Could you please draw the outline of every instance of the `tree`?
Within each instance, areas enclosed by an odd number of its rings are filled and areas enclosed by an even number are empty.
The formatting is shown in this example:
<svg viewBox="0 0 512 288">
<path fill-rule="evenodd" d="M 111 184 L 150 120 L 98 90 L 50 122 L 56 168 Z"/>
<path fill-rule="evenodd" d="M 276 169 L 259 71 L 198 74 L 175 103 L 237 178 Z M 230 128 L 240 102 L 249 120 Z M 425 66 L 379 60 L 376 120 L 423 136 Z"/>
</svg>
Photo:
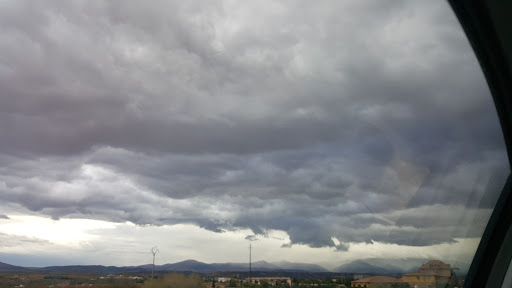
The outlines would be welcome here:
<svg viewBox="0 0 512 288">
<path fill-rule="evenodd" d="M 229 287 L 235 287 L 239 286 L 236 284 L 238 284 L 236 280 L 234 279 L 230 279 L 229 284 L 228 288 Z"/>
</svg>

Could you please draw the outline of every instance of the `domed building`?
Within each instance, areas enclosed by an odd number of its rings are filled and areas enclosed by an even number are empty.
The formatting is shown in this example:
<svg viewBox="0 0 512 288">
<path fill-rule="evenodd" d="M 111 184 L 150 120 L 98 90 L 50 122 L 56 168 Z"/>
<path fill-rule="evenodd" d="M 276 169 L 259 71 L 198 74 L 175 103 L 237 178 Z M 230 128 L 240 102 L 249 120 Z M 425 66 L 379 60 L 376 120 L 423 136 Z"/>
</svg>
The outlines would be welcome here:
<svg viewBox="0 0 512 288">
<path fill-rule="evenodd" d="M 402 282 L 407 282 L 411 286 L 415 288 L 435 288 L 439 284 L 451 284 L 453 285 L 457 283 L 456 276 L 453 269 L 450 265 L 443 262 L 439 260 L 430 260 L 419 268 L 417 272 L 408 273 L 402 275 Z"/>
</svg>

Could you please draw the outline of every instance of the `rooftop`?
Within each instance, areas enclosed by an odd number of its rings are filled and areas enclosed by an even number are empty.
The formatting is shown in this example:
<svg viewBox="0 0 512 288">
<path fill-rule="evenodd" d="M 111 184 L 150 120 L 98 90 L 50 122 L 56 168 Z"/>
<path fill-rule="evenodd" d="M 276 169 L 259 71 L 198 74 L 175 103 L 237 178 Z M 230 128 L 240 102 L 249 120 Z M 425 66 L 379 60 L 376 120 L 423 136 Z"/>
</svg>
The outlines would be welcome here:
<svg viewBox="0 0 512 288">
<path fill-rule="evenodd" d="M 401 279 L 385 276 L 374 276 L 368 278 L 352 281 L 352 283 L 395 283 L 402 282 Z"/>
</svg>

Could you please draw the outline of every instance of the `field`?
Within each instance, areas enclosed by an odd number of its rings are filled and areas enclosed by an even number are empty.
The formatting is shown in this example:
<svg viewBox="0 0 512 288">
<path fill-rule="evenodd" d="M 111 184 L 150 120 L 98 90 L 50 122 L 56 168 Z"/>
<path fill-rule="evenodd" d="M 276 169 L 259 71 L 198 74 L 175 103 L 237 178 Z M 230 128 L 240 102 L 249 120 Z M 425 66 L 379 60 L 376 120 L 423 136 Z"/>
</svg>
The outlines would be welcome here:
<svg viewBox="0 0 512 288">
<path fill-rule="evenodd" d="M 80 274 L 47 274 L 34 271 L 28 272 L 18 272 L 14 273 L 10 272 L 0 272 L 0 288 L 25 287 L 29 288 L 36 287 L 105 287 L 142 287 L 142 284 L 147 276 L 127 275 L 120 275 L 116 276 L 110 275 Z"/>
<path fill-rule="evenodd" d="M 109 274 L 87 271 L 60 272 L 54 271 L 26 270 L 28 271 L 18 271 L 0 272 L 0 288 L 25 287 L 29 288 L 52 287 L 87 287 L 110 288 L 199 288 L 222 287 L 268 287 L 273 285 L 265 282 L 257 284 L 249 284 L 244 280 L 246 275 L 240 275 L 240 273 L 220 272 L 206 274 L 163 272 L 155 274 L 155 279 L 151 281 L 151 274 L 147 272 L 135 272 L 120 274 Z M 333 280 L 332 273 L 307 273 L 308 278 L 293 278 L 293 287 L 346 287 L 350 285 L 351 278 L 340 278 Z M 279 273 L 261 272 L 253 273 L 253 281 L 258 277 L 262 277 L 266 279 L 273 276 L 284 276 Z M 290 287 L 286 282 L 274 283 L 274 287 Z M 217 282 L 221 278 L 229 280 L 222 282 Z M 332 277 L 325 277 L 328 275 Z"/>
</svg>

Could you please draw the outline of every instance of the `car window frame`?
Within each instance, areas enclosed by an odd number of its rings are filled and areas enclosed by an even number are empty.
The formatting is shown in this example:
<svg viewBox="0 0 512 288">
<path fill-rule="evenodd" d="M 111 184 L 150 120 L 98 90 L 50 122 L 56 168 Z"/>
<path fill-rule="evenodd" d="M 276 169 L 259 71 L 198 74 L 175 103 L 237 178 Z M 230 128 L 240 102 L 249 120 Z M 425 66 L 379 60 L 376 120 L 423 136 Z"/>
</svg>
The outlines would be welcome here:
<svg viewBox="0 0 512 288">
<path fill-rule="evenodd" d="M 511 193 L 512 185 L 512 178 L 510 172 L 512 153 L 512 67 L 510 60 L 512 56 L 512 50 L 507 48 L 510 40 L 507 35 L 512 35 L 512 20 L 508 16 L 512 11 L 512 2 L 505 1 L 448 0 L 460 23 L 475 53 L 487 82 L 493 98 L 505 141 L 509 163 L 509 175 L 495 207 L 487 225 L 467 275 L 464 287 L 501 287 L 512 258 L 512 231 L 511 227 L 512 219 L 512 197 Z"/>
</svg>

